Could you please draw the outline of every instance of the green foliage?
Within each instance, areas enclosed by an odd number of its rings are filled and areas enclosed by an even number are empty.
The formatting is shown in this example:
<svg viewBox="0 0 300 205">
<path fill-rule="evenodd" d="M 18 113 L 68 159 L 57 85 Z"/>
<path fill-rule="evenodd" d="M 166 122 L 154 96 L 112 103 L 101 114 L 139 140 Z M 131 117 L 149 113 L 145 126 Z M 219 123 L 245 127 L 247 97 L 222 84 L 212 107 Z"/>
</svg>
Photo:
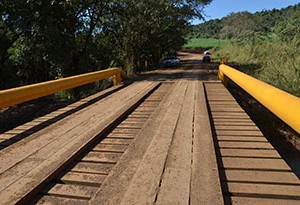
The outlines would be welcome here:
<svg viewBox="0 0 300 205">
<path fill-rule="evenodd" d="M 250 33 L 256 33 L 256 32 L 265 34 L 280 33 L 284 36 L 287 34 L 287 36 L 299 33 L 296 26 L 300 24 L 297 22 L 297 18 L 298 14 L 295 14 L 300 11 L 300 3 L 293 6 L 288 7 L 280 10 L 276 9 L 270 10 L 266 10 L 252 14 L 248 12 L 244 12 L 232 13 L 225 17 L 221 19 L 213 19 L 205 22 L 201 24 L 192 26 L 188 35 L 187 36 L 189 39 L 194 38 L 217 38 L 215 39 L 224 38 L 242 38 Z"/>
<path fill-rule="evenodd" d="M 245 72 L 267 83 L 300 97 L 300 48 L 294 44 L 285 42 L 278 40 L 271 41 L 268 37 L 263 38 L 260 36 L 253 36 L 251 41 L 236 42 L 236 41 L 229 44 L 218 51 L 220 56 L 227 58 L 230 63 L 233 64 L 233 67 L 238 67 Z"/>
<path fill-rule="evenodd" d="M 236 13 L 233 13 L 223 19 L 223 27 L 220 32 L 220 37 L 227 39 L 232 39 L 243 38 L 251 33 L 259 32 L 262 31 L 262 28 L 257 17 L 252 14 L 248 12 L 240 12 Z"/>
<path fill-rule="evenodd" d="M 214 20 L 210 20 L 198 25 L 192 26 L 192 27 L 188 35 L 188 38 L 213 38 L 217 39 L 221 36 L 219 36 L 220 32 L 223 27 L 222 20 L 218 19 L 212 19 Z"/>
<path fill-rule="evenodd" d="M 110 66 L 121 66 L 133 72 L 142 67 L 145 60 L 154 65 L 158 62 L 164 53 L 178 51 L 185 42 L 184 37 L 190 20 L 196 17 L 201 18 L 203 6 L 211 2 L 211 0 L 191 0 L 187 1 L 169 0 L 147 0 L 143 1 L 137 0 L 90 0 L 86 1 L 76 0 L 69 1 L 55 0 L 51 1 L 37 0 L 18 1 L 12 0 L 1 0 L 0 6 L 0 89 L 3 89 L 26 84 L 44 81 L 106 68 Z"/>
<path fill-rule="evenodd" d="M 292 42 L 298 46 L 300 45 L 300 26 L 299 28 L 300 22 L 300 10 L 298 10 L 289 15 L 287 18 L 280 22 L 275 26 L 275 31 L 277 35 L 278 35 L 280 39 L 286 42 Z"/>
<path fill-rule="evenodd" d="M 221 39 L 205 38 L 192 38 L 194 39 L 190 39 L 183 47 L 184 48 L 200 48 L 204 49 L 219 48 L 225 46 L 228 42 L 228 40 Z"/>
</svg>

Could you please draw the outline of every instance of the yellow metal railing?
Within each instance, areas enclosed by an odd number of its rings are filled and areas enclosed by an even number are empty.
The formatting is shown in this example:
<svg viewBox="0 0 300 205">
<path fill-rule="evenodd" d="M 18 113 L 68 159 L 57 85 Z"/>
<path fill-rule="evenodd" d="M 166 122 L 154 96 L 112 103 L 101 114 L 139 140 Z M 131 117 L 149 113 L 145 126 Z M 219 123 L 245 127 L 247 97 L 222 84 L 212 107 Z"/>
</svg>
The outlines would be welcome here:
<svg viewBox="0 0 300 205">
<path fill-rule="evenodd" d="M 55 93 L 61 91 L 73 88 L 94 82 L 108 78 L 113 76 L 114 85 L 122 80 L 120 78 L 126 79 L 127 77 L 124 71 L 118 68 L 109 68 L 109 69 L 93 72 L 75 76 L 44 82 L 25 86 L 4 90 L 0 91 L 0 109 L 3 108 L 24 102 L 35 99 Z"/>
<path fill-rule="evenodd" d="M 300 98 L 299 98 L 265 83 L 254 78 L 224 64 L 221 64 L 219 68 L 219 79 L 226 85 L 228 78 L 234 82 L 252 96 L 263 105 L 283 121 L 300 134 Z"/>
</svg>

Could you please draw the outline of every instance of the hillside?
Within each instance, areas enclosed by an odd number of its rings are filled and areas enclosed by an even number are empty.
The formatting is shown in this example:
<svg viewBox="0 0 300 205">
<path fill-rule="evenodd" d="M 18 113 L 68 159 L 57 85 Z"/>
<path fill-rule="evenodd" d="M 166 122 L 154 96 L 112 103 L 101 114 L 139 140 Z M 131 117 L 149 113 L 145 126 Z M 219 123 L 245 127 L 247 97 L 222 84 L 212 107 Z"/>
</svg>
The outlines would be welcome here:
<svg viewBox="0 0 300 205">
<path fill-rule="evenodd" d="M 245 35 L 245 33 L 254 32 L 258 32 L 270 35 L 271 33 L 276 33 L 280 24 L 290 18 L 295 14 L 300 12 L 300 3 L 283 9 L 266 10 L 259 12 L 253 14 L 245 11 L 245 12 L 232 13 L 225 17 L 221 19 L 213 19 L 192 27 L 188 36 L 188 39 L 195 38 L 239 38 L 241 34 Z"/>
</svg>

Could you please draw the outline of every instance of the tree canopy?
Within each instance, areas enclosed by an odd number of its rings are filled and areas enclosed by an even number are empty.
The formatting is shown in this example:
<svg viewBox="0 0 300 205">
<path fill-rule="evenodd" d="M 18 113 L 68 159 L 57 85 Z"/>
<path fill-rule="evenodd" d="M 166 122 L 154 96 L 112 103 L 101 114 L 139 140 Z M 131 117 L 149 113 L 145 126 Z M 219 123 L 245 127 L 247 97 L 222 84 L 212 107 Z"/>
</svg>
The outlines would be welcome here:
<svg viewBox="0 0 300 205">
<path fill-rule="evenodd" d="M 134 72 L 141 68 L 145 60 L 154 65 L 158 63 L 163 54 L 176 51 L 185 43 L 184 38 L 191 19 L 196 18 L 202 18 L 201 14 L 205 5 L 209 4 L 212 0 L 159 0 L 155 1 L 150 0 L 28 0 L 1 0 L 0 5 L 0 89 L 31 83 L 43 81 L 106 68 L 110 66 L 121 66 L 129 72 Z"/>
</svg>

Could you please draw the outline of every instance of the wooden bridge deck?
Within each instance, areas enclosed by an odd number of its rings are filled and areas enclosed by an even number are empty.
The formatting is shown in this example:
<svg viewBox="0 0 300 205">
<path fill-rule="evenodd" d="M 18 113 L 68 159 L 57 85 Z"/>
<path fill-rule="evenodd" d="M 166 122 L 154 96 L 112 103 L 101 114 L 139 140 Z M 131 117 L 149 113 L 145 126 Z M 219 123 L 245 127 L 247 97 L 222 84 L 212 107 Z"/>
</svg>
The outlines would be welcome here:
<svg viewBox="0 0 300 205">
<path fill-rule="evenodd" d="M 14 204 L 18 202 L 26 204 L 193 204 L 300 204 L 300 181 L 248 116 L 239 106 L 235 100 L 219 81 L 202 81 L 201 72 L 196 66 L 191 69 L 186 68 L 177 75 L 171 74 L 172 79 L 166 79 L 166 75 L 162 75 L 158 78 L 149 78 L 144 81 L 134 83 L 121 89 L 115 88 L 95 95 L 3 134 L 0 135 L 3 147 L 0 153 L 0 204 Z M 36 129 L 41 125 L 44 129 Z M 108 95 L 113 89 L 118 89 Z"/>
</svg>

